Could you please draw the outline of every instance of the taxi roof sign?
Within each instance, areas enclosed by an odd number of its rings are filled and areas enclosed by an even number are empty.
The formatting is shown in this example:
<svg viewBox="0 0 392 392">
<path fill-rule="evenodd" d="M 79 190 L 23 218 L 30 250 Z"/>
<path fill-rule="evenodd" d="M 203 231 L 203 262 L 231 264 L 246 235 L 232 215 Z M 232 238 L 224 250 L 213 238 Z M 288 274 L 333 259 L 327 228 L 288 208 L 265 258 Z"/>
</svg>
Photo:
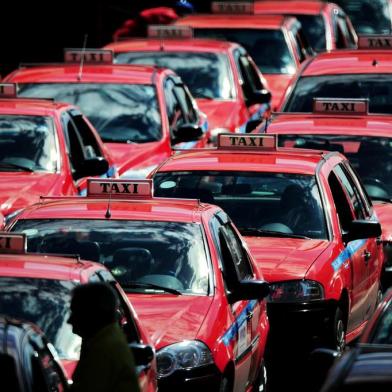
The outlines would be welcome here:
<svg viewBox="0 0 392 392">
<path fill-rule="evenodd" d="M 390 35 L 359 35 L 358 40 L 358 48 L 361 49 L 392 49 L 392 36 Z"/>
<path fill-rule="evenodd" d="M 88 179 L 87 192 L 87 196 L 90 197 L 108 198 L 109 197 L 113 198 L 130 199 L 144 197 L 152 197 L 152 193 L 153 187 L 152 180 L 112 179 Z"/>
<path fill-rule="evenodd" d="M 13 98 L 17 96 L 17 85 L 13 83 L 1 83 L 0 86 L 0 98 L 8 98 L 13 97 Z"/>
<path fill-rule="evenodd" d="M 78 63 L 82 61 L 82 57 L 85 63 L 109 64 L 113 64 L 113 51 L 108 49 L 84 49 L 64 48 L 64 62 L 69 63 Z"/>
<path fill-rule="evenodd" d="M 260 150 L 262 151 L 267 150 L 269 151 L 277 149 L 277 135 L 273 134 L 251 134 L 253 135 L 246 134 L 222 133 L 218 135 L 218 141 L 217 145 L 219 149 L 241 150 L 243 149 Z"/>
<path fill-rule="evenodd" d="M 27 243 L 26 235 L 21 233 L 16 233 L 0 232 L 0 253 L 22 254 L 26 253 Z"/>
<path fill-rule="evenodd" d="M 193 31 L 192 27 L 188 26 L 179 26 L 157 25 L 148 25 L 148 38 L 165 39 L 177 39 L 181 38 L 185 39 L 189 39 L 193 38 Z"/>
<path fill-rule="evenodd" d="M 359 115 L 368 114 L 369 106 L 369 99 L 362 99 L 330 98 L 313 98 L 313 113 L 332 114 L 357 114 Z"/>
<path fill-rule="evenodd" d="M 211 7 L 212 13 L 223 14 L 254 14 L 254 5 L 253 1 L 232 1 L 222 2 L 216 1 L 211 3 Z"/>
</svg>

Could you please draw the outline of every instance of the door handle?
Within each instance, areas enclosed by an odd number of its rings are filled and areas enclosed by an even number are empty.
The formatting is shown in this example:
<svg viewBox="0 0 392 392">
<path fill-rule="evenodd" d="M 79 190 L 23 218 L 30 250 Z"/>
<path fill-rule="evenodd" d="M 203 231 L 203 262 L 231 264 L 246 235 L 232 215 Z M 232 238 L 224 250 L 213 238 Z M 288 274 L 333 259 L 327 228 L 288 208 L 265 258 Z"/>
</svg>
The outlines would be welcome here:
<svg viewBox="0 0 392 392">
<path fill-rule="evenodd" d="M 370 260 L 372 253 L 367 250 L 365 250 L 362 255 L 363 255 L 365 263 L 368 264 L 366 263 Z"/>
</svg>

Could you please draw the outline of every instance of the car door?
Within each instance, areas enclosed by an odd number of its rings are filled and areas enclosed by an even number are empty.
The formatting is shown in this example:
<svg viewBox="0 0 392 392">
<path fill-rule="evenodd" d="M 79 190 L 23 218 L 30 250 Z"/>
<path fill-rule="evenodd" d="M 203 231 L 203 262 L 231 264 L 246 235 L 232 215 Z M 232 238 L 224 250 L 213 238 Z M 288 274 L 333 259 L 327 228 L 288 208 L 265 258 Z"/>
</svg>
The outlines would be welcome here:
<svg viewBox="0 0 392 392">
<path fill-rule="evenodd" d="M 260 337 L 258 336 L 260 317 L 260 302 L 255 300 L 253 301 L 241 300 L 229 305 L 228 310 L 231 314 L 235 328 L 236 334 L 234 338 L 234 356 L 235 369 L 234 386 L 233 391 L 244 391 L 256 377 L 258 370 L 259 353 L 255 348 Z M 253 277 L 253 273 L 246 250 L 242 244 L 242 242 L 228 217 L 224 213 L 220 213 L 215 219 L 214 229 L 215 231 L 214 236 L 219 249 L 221 270 L 228 297 L 234 281 L 249 279 Z"/>
<path fill-rule="evenodd" d="M 344 234 L 348 232 L 350 227 L 351 222 L 355 219 L 365 219 L 365 213 L 362 202 L 359 197 L 356 189 L 355 189 L 347 176 L 347 172 L 341 164 L 335 166 L 328 179 L 340 224 L 340 234 L 341 240 L 345 249 L 343 255 L 348 258 L 341 267 L 350 271 L 350 302 L 351 306 L 347 329 L 349 332 L 358 327 L 364 322 L 367 307 L 368 287 L 368 276 L 367 265 L 368 261 L 367 244 L 367 239 L 353 241 L 346 243 L 344 241 Z"/>
</svg>

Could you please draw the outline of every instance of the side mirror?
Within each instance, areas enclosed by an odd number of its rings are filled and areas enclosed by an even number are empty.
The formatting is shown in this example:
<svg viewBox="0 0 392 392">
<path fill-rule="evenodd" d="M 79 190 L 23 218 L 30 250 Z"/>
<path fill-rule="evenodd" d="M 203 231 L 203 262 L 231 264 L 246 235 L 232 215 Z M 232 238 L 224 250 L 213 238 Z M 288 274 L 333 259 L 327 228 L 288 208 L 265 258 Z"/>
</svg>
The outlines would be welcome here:
<svg viewBox="0 0 392 392">
<path fill-rule="evenodd" d="M 235 287 L 232 291 L 230 295 L 230 302 L 233 303 L 239 301 L 239 300 L 264 299 L 270 292 L 269 284 L 267 282 L 259 280 L 241 280 Z"/>
<path fill-rule="evenodd" d="M 79 170 L 78 169 L 79 178 L 89 176 L 95 176 L 104 174 L 108 171 L 109 167 L 109 163 L 108 162 L 105 158 L 101 157 L 94 157 L 84 160 L 84 161 Z"/>
<path fill-rule="evenodd" d="M 348 232 L 343 235 L 343 240 L 347 243 L 354 240 L 361 239 L 371 238 L 375 238 L 380 236 L 382 232 L 380 223 L 378 221 L 370 220 L 355 220 L 351 222 Z"/>
<path fill-rule="evenodd" d="M 271 99 L 271 93 L 267 89 L 263 89 L 261 90 L 257 90 L 253 91 L 251 100 L 253 104 L 260 103 L 258 104 L 263 104 L 270 103 Z"/>
<path fill-rule="evenodd" d="M 177 143 L 193 141 L 200 140 L 204 133 L 200 125 L 195 124 L 191 124 L 187 123 L 177 128 L 174 132 L 174 138 L 173 143 Z"/>
<path fill-rule="evenodd" d="M 149 345 L 140 344 L 136 343 L 130 343 L 129 346 L 133 354 L 135 361 L 136 366 L 147 366 L 151 363 L 154 358 L 154 352 L 153 348 Z"/>
</svg>

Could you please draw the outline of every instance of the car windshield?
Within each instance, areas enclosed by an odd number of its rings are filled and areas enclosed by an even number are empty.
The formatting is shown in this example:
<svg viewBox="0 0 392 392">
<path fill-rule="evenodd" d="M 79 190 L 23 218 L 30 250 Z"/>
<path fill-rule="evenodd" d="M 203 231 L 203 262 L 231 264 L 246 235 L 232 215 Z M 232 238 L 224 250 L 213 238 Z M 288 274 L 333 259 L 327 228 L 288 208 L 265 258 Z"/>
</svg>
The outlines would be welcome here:
<svg viewBox="0 0 392 392">
<path fill-rule="evenodd" d="M 282 31 L 278 30 L 256 29 L 207 28 L 199 28 L 194 30 L 195 36 L 199 38 L 212 38 L 225 40 L 239 43 L 246 49 L 253 59 L 261 72 L 268 74 L 294 74 L 296 71 L 296 65 L 288 47 Z"/>
<path fill-rule="evenodd" d="M 104 142 L 130 143 L 134 142 L 139 143 L 156 141 L 162 138 L 161 119 L 155 87 L 151 85 L 132 84 L 86 83 L 35 83 L 31 84 L 18 84 L 19 88 L 18 96 L 27 97 L 38 97 L 53 98 L 57 101 L 67 102 L 79 106 L 83 113 L 87 116 L 99 133 Z"/>
<path fill-rule="evenodd" d="M 341 152 L 349 159 L 351 164 L 356 170 L 360 176 L 364 185 L 367 190 L 370 197 L 375 200 L 392 199 L 392 138 L 382 137 L 346 135 L 316 135 L 312 134 L 306 135 L 279 135 L 279 146 L 316 149 Z"/>
<path fill-rule="evenodd" d="M 307 39 L 312 48 L 317 51 L 325 51 L 326 47 L 326 38 L 325 25 L 322 16 L 318 15 L 299 15 L 295 14 L 294 16 L 301 22 L 302 28 Z"/>
<path fill-rule="evenodd" d="M 386 308 L 382 313 L 380 318 L 377 323 L 374 332 L 370 335 L 369 343 L 375 344 L 388 345 L 392 345 L 392 302 L 390 301 Z"/>
<path fill-rule="evenodd" d="M 369 98 L 369 111 L 375 113 L 392 113 L 392 74 L 345 74 L 341 75 L 334 75 L 305 77 L 301 77 L 298 81 L 284 106 L 283 111 L 288 112 L 312 112 L 313 106 L 313 98 L 319 97 L 328 98 Z"/>
<path fill-rule="evenodd" d="M 233 82 L 227 56 L 222 54 L 197 52 L 173 52 L 162 51 L 158 52 L 132 52 L 118 53 L 114 62 L 122 64 L 138 64 L 155 65 L 161 67 L 169 68 L 179 75 L 188 87 L 195 98 L 231 99 L 235 96 L 234 91 Z"/>
<path fill-rule="evenodd" d="M 8 277 L 0 276 L 0 290 L 1 294 L 0 309 L 0 313 L 14 318 L 32 322 L 41 328 L 50 342 L 54 345 L 61 359 L 78 359 L 81 345 L 81 338 L 72 332 L 72 327 L 68 322 L 71 297 L 71 291 L 78 284 L 74 282 L 49 279 L 21 277 Z"/>
<path fill-rule="evenodd" d="M 125 291 L 146 291 L 139 286 L 145 284 L 148 291 L 154 292 L 154 288 L 148 288 L 148 284 L 169 288 L 184 294 L 206 295 L 209 291 L 209 269 L 201 226 L 197 224 L 170 222 L 145 221 L 56 219 L 46 220 L 19 220 L 13 228 L 14 231 L 23 232 L 27 237 L 27 247 L 29 252 L 77 254 L 83 259 L 100 262 L 110 269 Z"/>
<path fill-rule="evenodd" d="M 205 202 L 216 204 L 226 211 L 243 234 L 252 235 L 251 229 L 256 229 L 253 235 L 258 235 L 257 230 L 285 235 L 303 236 L 322 239 L 326 238 L 325 220 L 318 187 L 314 176 L 308 175 L 272 173 L 217 172 L 213 171 L 187 172 L 161 172 L 156 174 L 154 180 L 155 196 L 197 198 Z"/>
<path fill-rule="evenodd" d="M 55 172 L 57 169 L 57 162 L 58 156 L 57 151 L 55 134 L 52 119 L 48 117 L 40 116 L 0 115 L 0 171 L 38 171 Z"/>
<path fill-rule="evenodd" d="M 350 18 L 357 33 L 364 34 L 387 34 L 391 33 L 391 11 L 389 7 L 389 0 L 337 0 L 333 2 L 342 7 Z"/>
</svg>

